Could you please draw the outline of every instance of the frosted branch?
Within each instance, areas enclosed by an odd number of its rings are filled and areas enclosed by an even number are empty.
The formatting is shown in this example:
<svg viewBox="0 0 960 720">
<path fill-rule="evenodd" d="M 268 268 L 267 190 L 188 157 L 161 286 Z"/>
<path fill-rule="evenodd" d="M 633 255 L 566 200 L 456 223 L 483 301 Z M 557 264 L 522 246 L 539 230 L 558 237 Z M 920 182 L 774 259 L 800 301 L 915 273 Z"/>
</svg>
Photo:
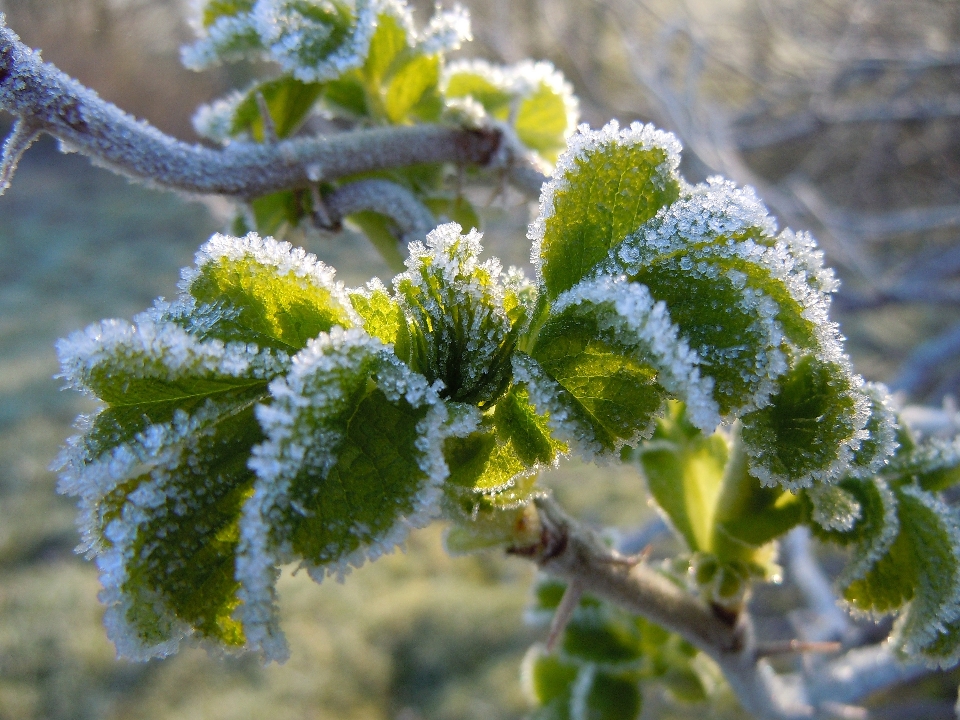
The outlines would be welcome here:
<svg viewBox="0 0 960 720">
<path fill-rule="evenodd" d="M 22 127 L 50 133 L 67 147 L 89 156 L 97 164 L 153 186 L 195 194 L 218 194 L 245 199 L 365 172 L 428 163 L 450 162 L 485 166 L 497 152 L 502 138 L 496 129 L 471 130 L 453 126 L 429 125 L 359 130 L 326 137 L 295 138 L 272 144 L 235 142 L 220 150 L 181 142 L 128 115 L 52 65 L 43 63 L 38 53 L 26 47 L 0 16 L 0 107 L 21 119 Z M 540 191 L 526 174 L 520 188 L 534 196 Z M 23 146 L 18 139 L 11 147 Z"/>
<path fill-rule="evenodd" d="M 813 553 L 810 531 L 806 526 L 794 528 L 787 536 L 783 546 L 790 574 L 796 586 L 805 598 L 812 621 L 804 624 L 804 639 L 820 641 L 847 638 L 853 629 L 845 613 L 838 607 L 832 584 L 823 571 Z"/>
<path fill-rule="evenodd" d="M 343 185 L 325 199 L 326 208 L 330 211 L 330 221 L 335 224 L 345 216 L 362 211 L 372 211 L 389 217 L 396 223 L 404 241 L 424 238 L 438 223 L 429 210 L 406 188 L 386 180 L 363 180 Z"/>
<path fill-rule="evenodd" d="M 854 705 L 875 691 L 918 677 L 929 670 L 923 666 L 902 664 L 887 644 L 856 648 L 814 670 L 778 675 L 764 658 L 764 646 L 755 643 L 750 620 L 744 613 L 734 625 L 648 565 L 624 563 L 622 555 L 609 548 L 595 533 L 568 516 L 550 497 L 536 499 L 541 526 L 540 538 L 536 545 L 510 548 L 511 554 L 531 558 L 544 572 L 563 579 L 585 591 L 654 622 L 681 636 L 716 662 L 745 710 L 760 720 L 835 720 L 838 710 L 862 711 Z M 828 589 L 820 588 L 809 598 L 817 611 L 826 611 Z M 797 547 L 787 550 L 796 557 L 809 553 L 801 536 L 789 541 Z M 800 557 L 801 563 L 791 562 L 795 573 L 808 580 Z M 805 643 L 796 643 L 796 649 L 803 652 Z"/>
</svg>

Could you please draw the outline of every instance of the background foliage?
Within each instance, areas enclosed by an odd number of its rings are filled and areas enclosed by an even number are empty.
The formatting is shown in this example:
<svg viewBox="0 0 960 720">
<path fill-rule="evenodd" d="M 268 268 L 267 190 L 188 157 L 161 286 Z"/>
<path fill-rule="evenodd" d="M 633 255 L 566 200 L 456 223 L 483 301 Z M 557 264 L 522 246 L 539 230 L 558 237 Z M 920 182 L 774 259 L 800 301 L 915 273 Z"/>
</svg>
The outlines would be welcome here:
<svg viewBox="0 0 960 720">
<path fill-rule="evenodd" d="M 544 632 L 521 623 L 530 587 L 528 567 L 492 557 L 452 560 L 442 552 L 436 527 L 415 535 L 408 556 L 394 556 L 356 572 L 345 586 L 284 577 L 284 624 L 295 646 L 285 666 L 261 669 L 254 660 L 220 662 L 194 650 L 158 664 L 118 664 L 101 629 L 95 569 L 74 556 L 73 503 L 55 495 L 47 465 L 83 402 L 57 389 L 52 341 L 101 317 L 130 317 L 158 294 L 172 294 L 177 271 L 221 221 L 213 209 L 128 185 L 77 158 L 58 155 L 50 143 L 26 156 L 16 183 L 0 203 L 0 584 L 0 718 L 245 717 L 429 718 L 516 717 L 526 708 L 516 675 L 522 651 Z M 475 32 L 490 60 L 549 57 L 572 79 L 584 102 L 585 120 L 596 126 L 609 117 L 650 119 L 677 131 L 696 159 L 685 172 L 691 180 L 715 170 L 757 186 L 786 224 L 814 228 L 845 281 L 838 307 L 856 365 L 871 379 L 892 380 L 918 368 L 920 381 L 903 384 L 920 398 L 936 399 L 958 387 L 951 357 L 908 365 L 914 347 L 943 348 L 956 320 L 957 211 L 933 218 L 925 209 L 955 209 L 960 201 L 960 126 L 954 106 L 960 12 L 950 3 L 903 3 L 831 2 L 701 2 L 678 12 L 671 3 L 503 2 L 472 6 Z M 122 106 L 185 138 L 193 108 L 243 79 L 182 70 L 175 49 L 188 38 L 177 3 L 94 0 L 7 1 L 2 8 L 28 44 L 45 48 L 45 57 Z M 636 502 L 642 481 L 630 467 L 603 471 L 567 464 L 546 479 L 571 509 L 590 521 L 632 529 L 650 514 Z M 485 247 L 508 264 L 526 261 L 526 208 L 507 198 L 486 209 Z M 352 284 L 388 272 L 365 241 L 312 236 L 308 246 Z M 900 692 L 876 717 L 950 717 L 956 678 Z M 789 589 L 757 595 L 760 620 L 771 622 L 797 603 Z M 836 113 L 859 106 L 900 116 L 844 122 Z M 926 295 L 904 304 L 920 277 Z M 644 714 L 663 718 L 651 701 Z"/>
</svg>

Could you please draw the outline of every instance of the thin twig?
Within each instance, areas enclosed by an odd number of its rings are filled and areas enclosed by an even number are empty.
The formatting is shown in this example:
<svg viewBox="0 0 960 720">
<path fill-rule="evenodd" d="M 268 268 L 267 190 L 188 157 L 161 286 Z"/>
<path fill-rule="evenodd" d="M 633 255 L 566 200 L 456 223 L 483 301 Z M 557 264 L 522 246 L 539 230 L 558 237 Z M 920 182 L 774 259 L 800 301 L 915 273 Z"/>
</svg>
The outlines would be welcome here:
<svg viewBox="0 0 960 720">
<path fill-rule="evenodd" d="M 255 94 L 255 98 L 263 127 L 263 139 L 265 143 L 272 144 L 278 142 L 279 139 L 276 127 L 265 98 L 261 91 L 257 90 Z"/>
<path fill-rule="evenodd" d="M 583 584 L 578 578 L 569 582 L 551 621 L 548 635 L 545 646 L 548 653 L 552 653 L 559 639 L 572 617 L 584 592 Z"/>
</svg>

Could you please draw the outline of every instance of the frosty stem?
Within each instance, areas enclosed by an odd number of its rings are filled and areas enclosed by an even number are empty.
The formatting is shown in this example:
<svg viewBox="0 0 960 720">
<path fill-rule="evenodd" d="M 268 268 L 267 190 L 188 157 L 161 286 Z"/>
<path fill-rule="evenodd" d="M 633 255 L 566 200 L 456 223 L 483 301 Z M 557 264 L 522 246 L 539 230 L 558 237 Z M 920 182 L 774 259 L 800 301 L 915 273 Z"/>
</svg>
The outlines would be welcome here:
<svg viewBox="0 0 960 720">
<path fill-rule="evenodd" d="M 535 500 L 541 525 L 540 540 L 532 546 L 510 548 L 511 554 L 528 557 L 547 573 L 576 584 L 588 592 L 677 633 L 716 662 L 745 709 L 753 715 L 764 720 L 834 719 L 836 706 L 858 702 L 874 691 L 918 676 L 928 671 L 923 666 L 902 664 L 887 644 L 852 649 L 811 673 L 776 674 L 763 656 L 765 652 L 754 641 L 750 617 L 745 610 L 734 622 L 715 613 L 697 598 L 647 565 L 627 563 L 593 531 L 572 518 L 549 496 Z"/>
<path fill-rule="evenodd" d="M 52 65 L 43 63 L 38 53 L 26 47 L 0 16 L 0 108 L 20 118 L 20 128 L 29 127 L 32 137 L 43 131 L 59 139 L 64 146 L 88 156 L 97 164 L 155 187 L 195 194 L 217 194 L 244 199 L 372 171 L 428 163 L 452 163 L 485 166 L 500 156 L 501 133 L 494 129 L 465 129 L 457 126 L 427 125 L 356 130 L 332 136 L 294 138 L 270 144 L 235 142 L 220 150 L 182 142 L 127 114 Z M 530 195 L 537 195 L 544 177 L 532 169 L 516 170 L 509 174 L 515 184 Z M 16 142 L 5 147 L 4 180 L 8 182 L 24 143 Z"/>
</svg>

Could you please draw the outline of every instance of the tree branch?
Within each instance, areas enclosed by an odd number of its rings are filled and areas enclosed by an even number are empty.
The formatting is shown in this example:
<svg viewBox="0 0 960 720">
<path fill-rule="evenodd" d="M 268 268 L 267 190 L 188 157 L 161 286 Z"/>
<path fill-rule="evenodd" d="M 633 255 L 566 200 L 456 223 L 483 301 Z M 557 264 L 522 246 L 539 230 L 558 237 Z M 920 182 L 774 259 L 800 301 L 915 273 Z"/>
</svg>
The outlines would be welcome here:
<svg viewBox="0 0 960 720">
<path fill-rule="evenodd" d="M 638 614 L 683 637 L 716 662 L 745 710 L 761 720 L 835 720 L 838 709 L 859 710 L 852 705 L 876 691 L 929 672 L 928 667 L 902 664 L 888 644 L 852 649 L 834 660 L 800 672 L 778 675 L 764 658 L 764 646 L 755 643 L 749 617 L 744 613 L 735 624 L 716 614 L 687 591 L 644 564 L 625 564 L 621 555 L 607 546 L 594 532 L 568 516 L 549 496 L 535 499 L 541 527 L 539 540 L 533 545 L 509 548 L 508 553 L 532 559 L 544 572 L 563 579 L 630 612 Z"/>
<path fill-rule="evenodd" d="M 234 143 L 220 150 L 181 142 L 128 115 L 52 65 L 43 63 L 39 54 L 26 47 L 0 16 L 0 108 L 18 116 L 26 127 L 51 134 L 69 148 L 89 156 L 97 164 L 153 186 L 195 194 L 218 194 L 244 199 L 370 171 L 428 163 L 450 162 L 485 166 L 495 155 L 501 143 L 501 134 L 494 129 L 470 130 L 452 126 L 428 125 L 357 130 L 333 136 L 289 139 L 274 144 Z M 539 191 L 525 171 L 517 187 L 534 196 Z"/>
<path fill-rule="evenodd" d="M 427 207 L 418 200 L 413 193 L 398 184 L 384 180 L 371 179 L 358 181 L 346 184 L 336 190 L 325 199 L 326 206 L 329 211 L 331 224 L 338 224 L 344 216 L 363 211 L 373 211 L 391 218 L 396 224 L 404 241 L 422 238 L 436 226 L 436 220 Z"/>
</svg>

